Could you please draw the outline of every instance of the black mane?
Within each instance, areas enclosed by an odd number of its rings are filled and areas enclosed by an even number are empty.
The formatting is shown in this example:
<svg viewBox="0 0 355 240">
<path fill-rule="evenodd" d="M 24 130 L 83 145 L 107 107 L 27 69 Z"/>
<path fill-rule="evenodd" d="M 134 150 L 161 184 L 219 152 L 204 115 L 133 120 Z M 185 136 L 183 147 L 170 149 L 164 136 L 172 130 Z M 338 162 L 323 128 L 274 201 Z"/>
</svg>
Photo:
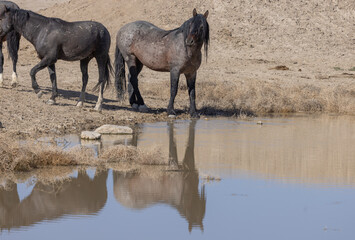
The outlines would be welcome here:
<svg viewBox="0 0 355 240">
<path fill-rule="evenodd" d="M 31 11 L 27 10 L 10 8 L 11 15 L 13 16 L 13 20 L 17 22 L 19 25 L 23 26 L 27 21 L 30 17 L 37 18 L 35 19 L 40 19 L 40 21 L 44 23 L 48 23 L 52 21 L 55 21 L 59 23 L 67 23 L 67 22 L 61 19 L 57 18 L 53 18 L 47 17 Z"/>
</svg>

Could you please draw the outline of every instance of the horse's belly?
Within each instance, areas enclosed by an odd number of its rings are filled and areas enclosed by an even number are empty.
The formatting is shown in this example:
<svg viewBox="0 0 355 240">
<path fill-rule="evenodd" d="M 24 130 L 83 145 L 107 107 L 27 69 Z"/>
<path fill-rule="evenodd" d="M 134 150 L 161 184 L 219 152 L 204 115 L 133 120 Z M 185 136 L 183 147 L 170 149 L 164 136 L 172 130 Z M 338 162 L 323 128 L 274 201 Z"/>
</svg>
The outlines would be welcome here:
<svg viewBox="0 0 355 240">
<path fill-rule="evenodd" d="M 78 47 L 65 48 L 64 47 L 60 53 L 59 51 L 59 55 L 58 58 L 68 61 L 75 61 L 87 58 L 87 57 L 92 56 L 94 49 L 94 47 L 92 46 L 81 47 L 77 46 Z"/>
<path fill-rule="evenodd" d="M 170 71 L 170 65 L 168 60 L 167 57 L 162 54 L 154 54 L 150 55 L 142 54 L 137 54 L 136 56 L 140 61 L 144 65 L 149 68 L 156 71 Z"/>
<path fill-rule="evenodd" d="M 139 60 L 144 65 L 153 70 L 158 71 L 170 71 L 170 62 L 169 60 L 167 48 L 164 42 L 156 42 L 148 41 L 148 43 L 144 42 L 138 42 L 132 45 L 130 50 Z"/>
</svg>

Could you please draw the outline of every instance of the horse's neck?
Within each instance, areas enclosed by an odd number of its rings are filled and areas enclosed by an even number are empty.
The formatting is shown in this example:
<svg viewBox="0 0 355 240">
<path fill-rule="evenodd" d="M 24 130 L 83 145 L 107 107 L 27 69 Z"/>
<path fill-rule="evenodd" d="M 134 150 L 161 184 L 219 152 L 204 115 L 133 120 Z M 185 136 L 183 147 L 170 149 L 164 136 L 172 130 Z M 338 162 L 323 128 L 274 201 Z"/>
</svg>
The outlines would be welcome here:
<svg viewBox="0 0 355 240">
<path fill-rule="evenodd" d="M 30 16 L 26 21 L 22 22 L 19 21 L 15 18 L 13 22 L 14 24 L 14 29 L 22 35 L 22 36 L 33 44 L 35 44 L 35 41 L 39 33 L 43 26 L 41 19 L 39 19 L 39 17 L 30 13 Z"/>
<path fill-rule="evenodd" d="M 186 51 L 189 58 L 189 59 L 197 57 L 203 53 L 201 53 L 202 45 L 204 44 L 196 44 L 198 45 L 190 46 L 186 46 Z"/>
</svg>

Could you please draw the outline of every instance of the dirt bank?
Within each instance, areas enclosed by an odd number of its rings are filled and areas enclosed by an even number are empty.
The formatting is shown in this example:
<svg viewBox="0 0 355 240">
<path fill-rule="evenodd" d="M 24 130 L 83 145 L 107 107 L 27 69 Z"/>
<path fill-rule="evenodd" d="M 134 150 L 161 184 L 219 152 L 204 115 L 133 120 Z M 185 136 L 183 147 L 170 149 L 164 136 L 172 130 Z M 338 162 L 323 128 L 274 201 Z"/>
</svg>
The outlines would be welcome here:
<svg viewBox="0 0 355 240">
<path fill-rule="evenodd" d="M 210 14 L 208 18 L 211 30 L 211 42 L 208 61 L 204 61 L 198 73 L 197 82 L 197 106 L 202 115 L 219 115 L 230 116 L 242 113 L 297 112 L 326 112 L 340 114 L 355 114 L 355 108 L 355 38 L 354 33 L 355 3 L 349 0 L 324 2 L 320 0 L 302 1 L 266 1 L 238 0 L 218 1 L 210 0 L 201 2 L 197 0 L 173 2 L 166 1 L 134 0 L 128 3 L 122 0 L 95 1 L 91 0 L 51 1 L 33 0 L 30 5 L 28 1 L 14 1 L 24 8 L 37 11 L 47 16 L 59 17 L 69 21 L 90 19 L 99 21 L 109 28 L 112 38 L 111 55 L 112 61 L 116 31 L 126 23 L 135 20 L 146 20 L 166 29 L 176 28 L 191 16 L 193 7 L 197 8 L 200 13 L 209 10 Z M 56 65 L 59 91 L 60 95 L 55 106 L 45 105 L 50 95 L 50 83 L 46 69 L 38 73 L 38 83 L 46 90 L 44 95 L 40 100 L 32 91 L 28 72 L 38 61 L 34 48 L 26 41 L 22 39 L 18 68 L 20 86 L 14 89 L 10 88 L 11 71 L 10 62 L 5 55 L 4 88 L 0 88 L 0 121 L 4 127 L 0 132 L 24 135 L 36 133 L 49 133 L 60 134 L 94 128 L 104 123 L 134 124 L 139 122 L 167 120 L 165 112 L 169 97 L 169 74 L 154 72 L 144 68 L 140 76 L 140 89 L 147 105 L 153 109 L 150 113 L 138 113 L 132 110 L 126 101 L 122 103 L 116 102 L 114 92 L 109 89 L 104 95 L 106 100 L 103 111 L 99 113 L 92 111 L 98 95 L 91 91 L 98 78 L 96 65 L 93 60 L 89 67 L 88 101 L 83 109 L 75 107 L 81 86 L 81 74 L 78 62 L 69 63 L 60 61 Z M 182 77 L 175 106 L 179 112 L 179 118 L 187 118 L 188 99 L 185 81 Z M 274 68 L 278 66 L 285 66 L 288 68 Z"/>
</svg>

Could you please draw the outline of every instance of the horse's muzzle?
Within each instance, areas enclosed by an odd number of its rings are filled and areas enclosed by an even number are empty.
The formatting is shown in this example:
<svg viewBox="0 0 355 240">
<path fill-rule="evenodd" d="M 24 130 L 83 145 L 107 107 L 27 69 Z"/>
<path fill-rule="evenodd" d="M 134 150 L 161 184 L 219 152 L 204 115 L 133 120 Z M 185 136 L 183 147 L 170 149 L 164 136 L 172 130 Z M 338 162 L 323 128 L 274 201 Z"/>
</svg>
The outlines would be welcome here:
<svg viewBox="0 0 355 240">
<path fill-rule="evenodd" d="M 195 43 L 194 39 L 191 37 L 192 38 L 187 38 L 185 43 L 186 43 L 187 46 L 193 46 Z"/>
</svg>

